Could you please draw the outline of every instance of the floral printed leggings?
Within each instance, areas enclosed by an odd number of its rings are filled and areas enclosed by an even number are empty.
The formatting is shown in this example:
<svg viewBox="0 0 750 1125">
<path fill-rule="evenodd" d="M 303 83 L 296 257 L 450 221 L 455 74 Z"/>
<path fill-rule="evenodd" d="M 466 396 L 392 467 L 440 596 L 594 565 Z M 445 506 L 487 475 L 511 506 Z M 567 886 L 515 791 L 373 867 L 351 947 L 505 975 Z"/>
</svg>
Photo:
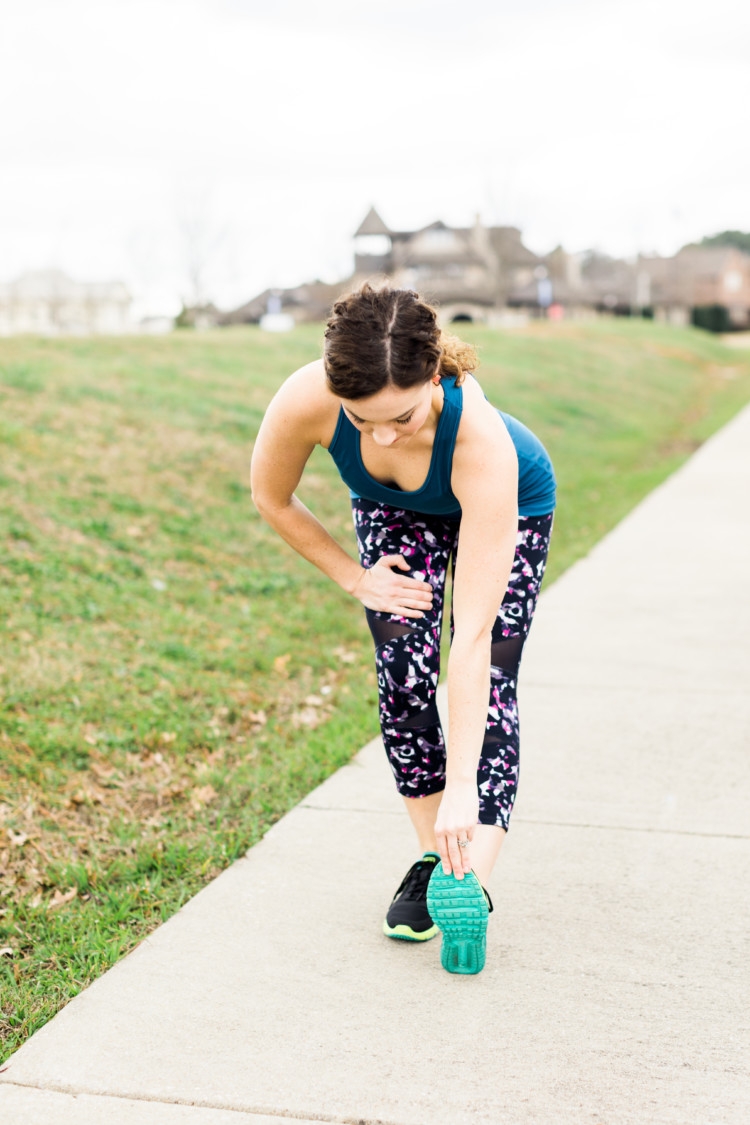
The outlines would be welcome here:
<svg viewBox="0 0 750 1125">
<path fill-rule="evenodd" d="M 374 639 L 382 736 L 399 792 L 405 797 L 422 797 L 444 790 L 446 748 L 435 699 L 440 665 L 440 639 L 448 565 L 455 562 L 460 526 L 459 520 L 415 513 L 359 498 L 351 500 L 362 567 L 371 568 L 382 555 L 402 555 L 410 563 L 412 575 L 433 585 L 433 607 L 420 620 L 366 610 L 368 622 Z M 493 629 L 491 655 L 491 687 L 484 741 L 478 768 L 479 822 L 507 828 L 517 789 L 519 766 L 519 726 L 516 687 L 521 654 L 532 620 L 546 564 L 553 518 L 551 514 L 538 517 L 520 517 L 514 562 L 509 584 Z"/>
</svg>

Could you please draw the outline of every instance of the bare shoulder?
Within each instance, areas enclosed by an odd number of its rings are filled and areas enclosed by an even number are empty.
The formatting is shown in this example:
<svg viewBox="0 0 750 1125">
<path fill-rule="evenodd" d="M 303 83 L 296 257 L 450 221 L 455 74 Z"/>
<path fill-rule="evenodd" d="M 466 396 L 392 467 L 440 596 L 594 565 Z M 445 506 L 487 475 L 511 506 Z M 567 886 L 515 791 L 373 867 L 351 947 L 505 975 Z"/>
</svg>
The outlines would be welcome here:
<svg viewBox="0 0 750 1125">
<path fill-rule="evenodd" d="M 506 428 L 497 410 L 487 400 L 480 385 L 473 375 L 468 374 L 462 386 L 463 394 L 463 411 L 457 439 L 457 445 L 473 446 L 486 440 L 494 445 L 499 440 L 504 445 L 504 436 L 508 437 Z"/>
<path fill-rule="evenodd" d="M 468 376 L 464 384 L 463 409 L 455 446 L 451 480 L 452 489 L 465 512 L 491 512 L 496 505 L 511 506 L 515 501 L 517 486 L 517 458 L 514 446 L 506 427 L 498 412 L 486 399 L 480 386 L 472 376 Z"/>
<path fill-rule="evenodd" d="M 339 401 L 328 388 L 322 357 L 304 365 L 288 377 L 276 393 L 267 411 L 267 420 L 284 425 L 288 434 L 298 434 L 314 444 L 328 445 L 333 435 L 339 408 Z"/>
</svg>

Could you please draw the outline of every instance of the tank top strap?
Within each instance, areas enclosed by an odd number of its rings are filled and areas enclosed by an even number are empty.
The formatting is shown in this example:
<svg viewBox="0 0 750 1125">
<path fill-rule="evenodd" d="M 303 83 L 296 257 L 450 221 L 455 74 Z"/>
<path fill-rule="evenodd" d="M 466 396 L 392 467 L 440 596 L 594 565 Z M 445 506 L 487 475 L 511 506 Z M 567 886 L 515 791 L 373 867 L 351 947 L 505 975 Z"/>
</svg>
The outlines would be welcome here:
<svg viewBox="0 0 750 1125">
<path fill-rule="evenodd" d="M 442 377 L 441 383 L 444 399 L 442 411 L 435 437 L 432 459 L 433 472 L 430 491 L 444 495 L 453 495 L 450 488 L 454 450 L 463 407 L 463 392 L 461 386 L 457 385 L 455 376 Z"/>
</svg>

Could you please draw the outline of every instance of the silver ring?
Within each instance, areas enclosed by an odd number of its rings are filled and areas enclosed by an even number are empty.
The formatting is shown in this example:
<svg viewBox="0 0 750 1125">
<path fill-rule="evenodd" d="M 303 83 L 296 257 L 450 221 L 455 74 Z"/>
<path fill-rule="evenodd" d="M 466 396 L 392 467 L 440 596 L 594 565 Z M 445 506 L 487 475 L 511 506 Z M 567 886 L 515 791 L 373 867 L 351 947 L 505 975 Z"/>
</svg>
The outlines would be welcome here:
<svg viewBox="0 0 750 1125">
<path fill-rule="evenodd" d="M 469 843 L 469 839 L 464 839 L 466 840 L 458 840 L 457 842 L 459 847 L 461 848 L 465 848 Z"/>
</svg>

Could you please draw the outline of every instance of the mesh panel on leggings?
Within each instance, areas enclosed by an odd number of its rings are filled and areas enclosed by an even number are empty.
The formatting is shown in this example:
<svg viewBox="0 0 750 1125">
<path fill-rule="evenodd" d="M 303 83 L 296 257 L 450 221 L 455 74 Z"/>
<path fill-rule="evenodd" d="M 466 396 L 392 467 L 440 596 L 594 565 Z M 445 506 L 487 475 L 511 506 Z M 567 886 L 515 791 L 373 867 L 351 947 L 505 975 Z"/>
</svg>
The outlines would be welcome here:
<svg viewBox="0 0 750 1125">
<path fill-rule="evenodd" d="M 392 641 L 414 631 L 414 626 L 392 621 L 366 608 L 367 621 L 376 646 Z"/>
<path fill-rule="evenodd" d="M 491 648 L 491 665 L 513 676 L 517 673 L 525 639 L 524 635 L 505 637 L 499 637 L 495 639 L 494 630 Z"/>
</svg>

